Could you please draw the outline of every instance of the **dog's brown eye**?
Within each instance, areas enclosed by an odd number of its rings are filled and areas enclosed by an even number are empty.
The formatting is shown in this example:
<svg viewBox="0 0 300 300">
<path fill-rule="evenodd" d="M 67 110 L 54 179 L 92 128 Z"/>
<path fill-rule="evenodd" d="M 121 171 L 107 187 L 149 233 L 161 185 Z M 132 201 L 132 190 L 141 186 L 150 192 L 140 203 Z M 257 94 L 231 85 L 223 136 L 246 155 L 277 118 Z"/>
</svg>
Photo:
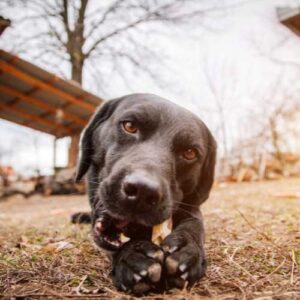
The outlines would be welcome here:
<svg viewBox="0 0 300 300">
<path fill-rule="evenodd" d="M 133 122 L 129 121 L 124 121 L 122 124 L 123 127 L 126 132 L 133 134 L 137 132 L 138 130 L 138 129 Z"/>
<path fill-rule="evenodd" d="M 197 156 L 197 151 L 195 149 L 191 148 L 188 149 L 182 152 L 182 157 L 187 160 L 194 160 Z"/>
</svg>

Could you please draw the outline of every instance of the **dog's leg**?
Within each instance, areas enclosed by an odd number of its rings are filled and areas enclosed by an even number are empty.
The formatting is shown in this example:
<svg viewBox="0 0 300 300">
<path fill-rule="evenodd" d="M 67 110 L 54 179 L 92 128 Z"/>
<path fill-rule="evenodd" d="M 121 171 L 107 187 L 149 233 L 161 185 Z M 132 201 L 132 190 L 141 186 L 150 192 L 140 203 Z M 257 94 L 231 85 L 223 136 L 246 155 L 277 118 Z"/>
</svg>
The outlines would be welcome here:
<svg viewBox="0 0 300 300">
<path fill-rule="evenodd" d="M 204 249 L 204 229 L 201 214 L 198 212 L 195 217 L 189 217 L 181 220 L 170 235 L 166 237 L 162 244 L 162 248 L 164 251 L 166 257 L 164 265 L 164 271 L 166 275 L 167 286 L 168 288 L 175 287 L 183 288 L 185 286 L 191 286 L 205 274 L 206 266 L 206 261 Z"/>
<path fill-rule="evenodd" d="M 154 288 L 154 289 L 158 287 L 160 283 L 162 272 L 162 265 L 164 258 L 163 251 L 157 246 L 151 242 L 142 240 L 144 241 L 134 241 L 126 243 L 118 252 L 113 255 L 113 269 L 112 273 L 114 285 L 119 289 L 125 291 L 130 291 L 136 294 L 142 294 Z"/>
<path fill-rule="evenodd" d="M 91 213 L 85 212 L 79 212 L 71 215 L 71 223 L 76 224 L 82 224 L 80 223 L 86 224 L 90 224 L 92 222 Z"/>
<path fill-rule="evenodd" d="M 94 223 L 97 218 L 103 214 L 103 207 L 102 202 L 97 199 L 99 198 L 97 198 L 96 207 L 95 205 L 90 199 L 90 204 L 92 212 L 78 212 L 71 215 L 71 223 L 76 224 L 90 224 Z M 94 196 L 95 195 L 93 195 L 89 197 L 89 199 L 94 198 L 96 199 Z"/>
</svg>

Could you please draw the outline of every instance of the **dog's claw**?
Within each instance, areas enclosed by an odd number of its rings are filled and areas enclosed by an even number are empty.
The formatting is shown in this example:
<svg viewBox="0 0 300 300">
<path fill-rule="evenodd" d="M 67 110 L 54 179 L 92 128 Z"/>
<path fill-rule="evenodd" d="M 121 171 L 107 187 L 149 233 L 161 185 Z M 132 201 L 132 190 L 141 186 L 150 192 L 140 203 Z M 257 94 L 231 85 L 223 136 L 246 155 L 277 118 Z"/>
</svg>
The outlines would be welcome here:
<svg viewBox="0 0 300 300">
<path fill-rule="evenodd" d="M 184 273 L 180 276 L 183 280 L 187 280 L 188 276 L 188 272 L 187 272 L 185 273 Z"/>
<path fill-rule="evenodd" d="M 136 282 L 139 282 L 142 278 L 140 275 L 136 274 L 133 275 L 133 276 Z"/>
<path fill-rule="evenodd" d="M 185 264 L 181 264 L 179 267 L 179 269 L 182 273 L 183 272 L 187 269 L 187 265 Z"/>
<path fill-rule="evenodd" d="M 147 271 L 146 270 L 142 270 L 139 274 L 143 277 L 147 276 Z"/>
</svg>

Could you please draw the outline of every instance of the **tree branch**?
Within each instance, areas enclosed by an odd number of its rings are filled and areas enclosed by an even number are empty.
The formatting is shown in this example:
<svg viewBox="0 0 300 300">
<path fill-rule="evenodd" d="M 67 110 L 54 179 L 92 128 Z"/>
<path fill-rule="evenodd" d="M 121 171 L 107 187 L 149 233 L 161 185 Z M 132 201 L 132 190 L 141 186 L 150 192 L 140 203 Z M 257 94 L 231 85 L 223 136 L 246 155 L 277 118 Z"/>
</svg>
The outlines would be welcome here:
<svg viewBox="0 0 300 300">
<path fill-rule="evenodd" d="M 108 34 L 103 36 L 94 42 L 94 43 L 90 48 L 85 54 L 85 56 L 86 58 L 90 56 L 92 52 L 96 49 L 98 45 L 112 37 L 128 30 L 134 27 L 143 22 L 145 22 L 148 20 L 143 17 L 143 18 L 138 19 L 135 21 L 130 23 L 123 27 L 121 27 L 113 31 Z"/>
<path fill-rule="evenodd" d="M 99 27 L 101 25 L 106 21 L 108 16 L 117 9 L 120 4 L 127 0 L 116 0 L 112 5 L 108 7 L 106 11 L 104 11 L 100 19 L 96 22 L 91 24 L 91 29 L 85 36 L 86 39 L 93 35 L 93 34 Z M 96 11 L 92 13 L 94 14 L 101 12 L 99 10 L 99 9 Z M 90 15 L 89 17 L 91 17 Z"/>
<path fill-rule="evenodd" d="M 71 31 L 69 23 L 69 19 L 68 14 L 69 16 L 68 9 L 68 0 L 63 0 L 63 6 L 60 12 L 60 14 L 62 18 L 64 27 L 68 37 L 68 40 L 70 40 L 71 36 Z"/>
</svg>

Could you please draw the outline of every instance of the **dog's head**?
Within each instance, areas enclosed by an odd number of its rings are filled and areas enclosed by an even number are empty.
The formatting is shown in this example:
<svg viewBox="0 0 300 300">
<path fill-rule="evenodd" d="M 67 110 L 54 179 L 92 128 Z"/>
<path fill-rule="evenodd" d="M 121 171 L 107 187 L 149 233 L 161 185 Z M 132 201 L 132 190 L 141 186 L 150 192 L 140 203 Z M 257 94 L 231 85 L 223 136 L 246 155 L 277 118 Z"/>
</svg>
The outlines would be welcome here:
<svg viewBox="0 0 300 300">
<path fill-rule="evenodd" d="M 92 208 L 101 205 L 110 216 L 119 220 L 126 220 L 147 226 L 158 224 L 168 218 L 184 203 L 187 210 L 189 205 L 198 206 L 207 199 L 213 183 L 214 168 L 216 152 L 216 144 L 210 132 L 199 118 L 185 109 L 157 96 L 146 94 L 135 94 L 105 102 L 96 112 L 82 134 L 81 143 L 81 151 L 77 171 L 76 180 L 80 180 L 88 170 L 89 192 Z"/>
</svg>

